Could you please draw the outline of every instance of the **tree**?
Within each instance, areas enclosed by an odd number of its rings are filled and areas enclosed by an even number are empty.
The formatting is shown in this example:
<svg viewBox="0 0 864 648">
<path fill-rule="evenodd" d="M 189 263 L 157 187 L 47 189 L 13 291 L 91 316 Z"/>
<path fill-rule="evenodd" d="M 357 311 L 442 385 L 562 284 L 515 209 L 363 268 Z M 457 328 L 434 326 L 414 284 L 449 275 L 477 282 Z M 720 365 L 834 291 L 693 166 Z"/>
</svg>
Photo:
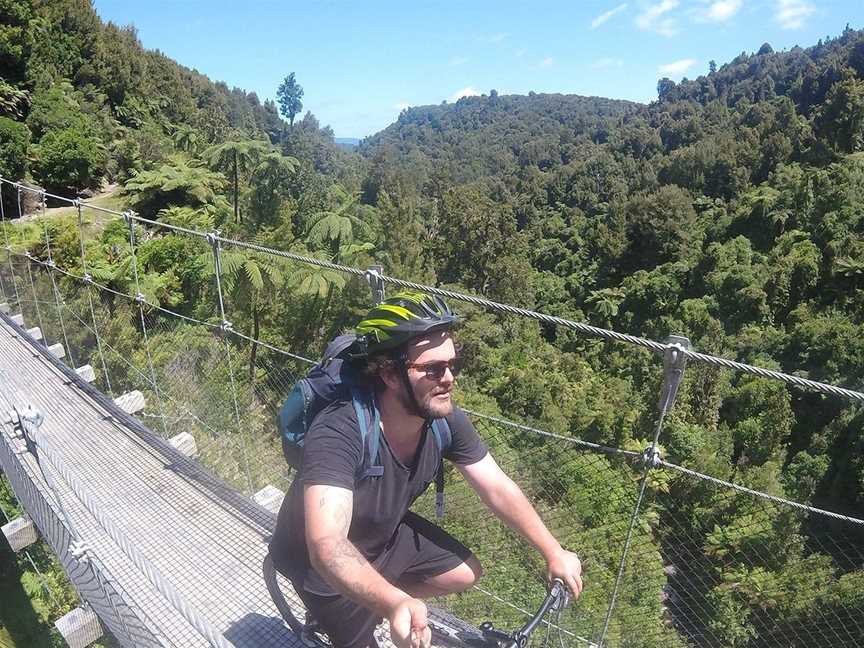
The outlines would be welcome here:
<svg viewBox="0 0 864 648">
<path fill-rule="evenodd" d="M 203 156 L 212 169 L 225 173 L 232 182 L 234 215 L 235 222 L 240 222 L 239 197 L 239 189 L 241 177 L 245 180 L 256 166 L 259 160 L 270 150 L 270 146 L 262 141 L 252 140 L 232 140 L 212 147 L 206 150 Z"/>
<path fill-rule="evenodd" d="M 293 72 L 287 76 L 279 87 L 277 93 L 278 100 L 281 114 L 288 118 L 291 125 L 293 126 L 295 116 L 302 111 L 303 105 L 301 100 L 304 94 L 304 89 L 295 81 L 295 73 Z"/>
<path fill-rule="evenodd" d="M 194 155 L 198 153 L 202 144 L 202 138 L 200 132 L 188 124 L 182 124 L 177 126 L 172 135 L 172 141 L 177 149 Z"/>
<path fill-rule="evenodd" d="M 816 125 L 820 133 L 838 152 L 849 153 L 864 150 L 864 82 L 850 76 L 845 79 L 832 85 L 826 96 L 825 102 L 817 114 Z"/>
<path fill-rule="evenodd" d="M 224 189 L 225 179 L 222 175 L 201 167 L 191 167 L 182 161 L 172 164 L 164 164 L 152 171 L 142 171 L 133 176 L 124 186 L 122 193 L 129 198 L 129 206 L 151 219 L 159 210 L 172 206 L 208 206 L 217 210 L 230 209 L 226 200 L 218 195 Z"/>
<path fill-rule="evenodd" d="M 665 77 L 658 81 L 657 88 L 658 100 L 662 101 L 667 98 L 670 93 L 676 88 L 676 83 L 669 78 Z"/>
<path fill-rule="evenodd" d="M 48 132 L 42 139 L 36 148 L 36 159 L 34 163 L 34 173 L 43 185 L 54 188 L 72 188 L 76 189 L 99 186 L 104 175 L 106 160 L 105 148 L 100 141 L 90 138 L 74 129 L 70 128 L 61 130 Z"/>
<path fill-rule="evenodd" d="M 3 177 L 18 179 L 23 177 L 27 169 L 27 159 L 30 142 L 30 132 L 26 125 L 5 117 L 0 117 L 0 173 Z"/>
</svg>

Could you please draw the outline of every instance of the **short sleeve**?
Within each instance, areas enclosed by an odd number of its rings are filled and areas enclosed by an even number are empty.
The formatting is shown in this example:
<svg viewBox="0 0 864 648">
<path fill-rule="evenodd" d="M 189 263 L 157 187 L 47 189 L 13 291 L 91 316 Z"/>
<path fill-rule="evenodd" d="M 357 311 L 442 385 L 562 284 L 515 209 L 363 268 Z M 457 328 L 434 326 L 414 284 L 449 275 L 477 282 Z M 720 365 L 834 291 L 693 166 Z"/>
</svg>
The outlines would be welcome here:
<svg viewBox="0 0 864 648">
<path fill-rule="evenodd" d="M 450 448 L 444 453 L 444 457 L 455 464 L 464 465 L 470 465 L 484 458 L 488 452 L 487 446 L 481 439 L 475 428 L 464 412 L 457 407 L 447 418 L 451 431 L 452 438 Z"/>
<path fill-rule="evenodd" d="M 357 428 L 356 416 L 350 402 L 337 402 L 328 406 L 317 415 L 310 426 L 305 438 L 301 476 L 303 485 L 320 485 L 335 486 L 353 490 L 355 485 L 355 477 L 362 458 L 362 445 Z"/>
</svg>

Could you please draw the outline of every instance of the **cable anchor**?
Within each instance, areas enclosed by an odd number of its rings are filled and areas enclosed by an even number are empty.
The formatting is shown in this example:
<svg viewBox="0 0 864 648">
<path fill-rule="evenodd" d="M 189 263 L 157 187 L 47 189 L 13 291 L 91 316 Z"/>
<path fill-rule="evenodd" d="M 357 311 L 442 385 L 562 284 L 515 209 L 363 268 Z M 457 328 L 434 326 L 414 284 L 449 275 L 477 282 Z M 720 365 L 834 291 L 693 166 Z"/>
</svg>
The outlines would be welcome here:
<svg viewBox="0 0 864 648">
<path fill-rule="evenodd" d="M 385 287 L 383 277 L 383 266 L 379 265 L 370 265 L 364 273 L 365 278 L 371 289 L 373 294 L 373 299 L 377 305 L 383 302 L 385 298 Z"/>
</svg>

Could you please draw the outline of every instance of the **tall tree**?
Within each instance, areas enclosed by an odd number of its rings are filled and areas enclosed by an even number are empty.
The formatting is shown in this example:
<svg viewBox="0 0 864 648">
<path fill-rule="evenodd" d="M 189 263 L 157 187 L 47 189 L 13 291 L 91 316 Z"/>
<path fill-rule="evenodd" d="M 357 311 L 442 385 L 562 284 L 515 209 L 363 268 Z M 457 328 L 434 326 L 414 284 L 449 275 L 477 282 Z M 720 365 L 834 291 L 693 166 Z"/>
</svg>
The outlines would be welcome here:
<svg viewBox="0 0 864 648">
<path fill-rule="evenodd" d="M 297 82 L 293 71 L 284 80 L 278 89 L 277 94 L 281 114 L 289 119 L 290 124 L 293 126 L 295 116 L 302 111 L 303 105 L 301 100 L 305 91 Z"/>
<path fill-rule="evenodd" d="M 257 165 L 259 160 L 270 151 L 270 146 L 259 140 L 232 140 L 211 147 L 204 152 L 203 156 L 209 166 L 213 169 L 225 173 L 232 182 L 234 215 L 235 222 L 240 222 L 239 199 L 239 189 L 241 177 L 245 180 Z"/>
</svg>

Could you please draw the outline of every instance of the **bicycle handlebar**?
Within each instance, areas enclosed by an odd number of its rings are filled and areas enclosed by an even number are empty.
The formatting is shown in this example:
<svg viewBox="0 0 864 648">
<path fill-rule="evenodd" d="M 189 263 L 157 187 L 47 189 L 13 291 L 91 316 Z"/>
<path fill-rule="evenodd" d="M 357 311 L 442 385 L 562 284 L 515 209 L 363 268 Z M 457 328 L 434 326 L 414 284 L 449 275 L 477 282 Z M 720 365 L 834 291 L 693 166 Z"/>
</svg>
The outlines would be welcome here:
<svg viewBox="0 0 864 648">
<path fill-rule="evenodd" d="M 562 580 L 555 579 L 547 595 L 535 614 L 518 630 L 509 635 L 493 627 L 492 623 L 488 621 L 481 624 L 480 628 L 484 638 L 495 642 L 502 648 L 525 648 L 531 635 L 550 609 L 559 609 L 566 604 L 568 597 L 567 590 Z"/>
</svg>

